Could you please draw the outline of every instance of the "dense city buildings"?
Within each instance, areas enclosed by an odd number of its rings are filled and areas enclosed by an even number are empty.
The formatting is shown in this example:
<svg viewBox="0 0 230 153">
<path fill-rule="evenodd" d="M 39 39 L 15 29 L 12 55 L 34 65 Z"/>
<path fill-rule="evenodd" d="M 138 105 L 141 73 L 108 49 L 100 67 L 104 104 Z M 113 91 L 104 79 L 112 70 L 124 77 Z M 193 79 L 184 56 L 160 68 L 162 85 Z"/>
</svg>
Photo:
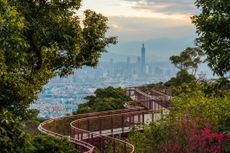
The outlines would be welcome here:
<svg viewBox="0 0 230 153">
<path fill-rule="evenodd" d="M 148 51 L 143 44 L 139 49 L 139 55 L 136 59 L 132 59 L 127 55 L 126 60 L 122 61 L 117 61 L 111 57 L 109 61 L 100 62 L 96 68 L 84 67 L 81 69 L 76 71 L 73 75 L 66 78 L 55 78 L 50 81 L 48 85 L 45 86 L 43 92 L 39 94 L 39 99 L 30 107 L 35 108 L 40 110 L 40 116 L 46 118 L 51 118 L 71 113 L 77 109 L 77 104 L 84 102 L 84 97 L 93 94 L 94 90 L 98 88 L 110 86 L 119 87 L 144 85 L 143 84 L 165 81 L 172 77 L 176 72 L 175 68 L 168 62 L 158 62 L 150 61 L 146 62 L 146 54 Z"/>
</svg>

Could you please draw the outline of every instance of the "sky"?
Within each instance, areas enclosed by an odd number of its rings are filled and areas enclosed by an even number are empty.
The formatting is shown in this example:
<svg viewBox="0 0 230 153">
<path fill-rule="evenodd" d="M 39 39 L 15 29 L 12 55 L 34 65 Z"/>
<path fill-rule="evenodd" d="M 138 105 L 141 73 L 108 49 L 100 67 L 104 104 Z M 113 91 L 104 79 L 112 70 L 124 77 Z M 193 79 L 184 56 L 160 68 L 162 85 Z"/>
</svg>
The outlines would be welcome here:
<svg viewBox="0 0 230 153">
<path fill-rule="evenodd" d="M 142 41 L 159 38 L 176 38 L 191 37 L 192 40 L 195 36 L 195 26 L 191 22 L 190 17 L 198 13 L 198 9 L 194 6 L 194 0 L 83 0 L 81 10 L 90 9 L 95 11 L 101 13 L 109 18 L 109 22 L 108 24 L 110 28 L 107 35 L 118 36 L 118 41 L 122 43 L 125 42 L 138 41 Z"/>
</svg>

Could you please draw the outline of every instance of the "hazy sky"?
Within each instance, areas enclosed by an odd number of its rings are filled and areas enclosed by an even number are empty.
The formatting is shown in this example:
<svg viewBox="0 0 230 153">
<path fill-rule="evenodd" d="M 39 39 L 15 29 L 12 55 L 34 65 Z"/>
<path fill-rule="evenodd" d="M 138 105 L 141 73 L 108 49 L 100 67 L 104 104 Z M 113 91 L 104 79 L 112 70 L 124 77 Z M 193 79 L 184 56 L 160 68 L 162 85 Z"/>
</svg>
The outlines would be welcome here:
<svg viewBox="0 0 230 153">
<path fill-rule="evenodd" d="M 150 39 L 159 38 L 191 37 L 191 39 L 195 37 L 195 27 L 191 23 L 190 17 L 198 12 L 198 11 L 194 5 L 194 0 L 83 0 L 82 5 L 81 11 L 86 9 L 90 9 L 95 11 L 101 13 L 109 18 L 109 25 L 110 29 L 108 34 L 118 36 L 120 42 L 135 41 L 141 41 Z"/>
</svg>

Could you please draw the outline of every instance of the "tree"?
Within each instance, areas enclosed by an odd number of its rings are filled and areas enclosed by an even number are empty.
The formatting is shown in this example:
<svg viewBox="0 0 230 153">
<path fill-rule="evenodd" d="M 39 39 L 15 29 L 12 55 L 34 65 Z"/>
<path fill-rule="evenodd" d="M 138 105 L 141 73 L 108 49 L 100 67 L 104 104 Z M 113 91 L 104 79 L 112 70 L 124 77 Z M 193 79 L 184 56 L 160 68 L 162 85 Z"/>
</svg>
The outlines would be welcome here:
<svg viewBox="0 0 230 153">
<path fill-rule="evenodd" d="M 201 90 L 203 89 L 199 89 L 195 90 L 189 92 L 191 93 L 183 93 L 177 97 L 173 99 L 170 103 L 170 107 L 172 108 L 170 112 L 171 117 L 174 119 L 180 118 L 182 116 L 188 116 L 196 118 L 200 118 L 211 121 L 214 129 L 219 131 L 222 132 L 230 132 L 230 110 L 228 109 L 230 105 L 230 98 L 229 93 L 222 97 L 217 96 L 208 96 Z"/>
<path fill-rule="evenodd" d="M 185 50 L 181 52 L 179 56 L 171 56 L 170 59 L 172 63 L 173 64 L 174 64 L 176 68 L 178 68 L 181 72 L 182 70 L 189 71 L 187 70 L 192 69 L 192 74 L 195 75 L 197 71 L 198 66 L 202 61 L 201 57 L 204 55 L 203 51 L 201 49 L 197 48 L 186 48 Z"/>
<path fill-rule="evenodd" d="M 30 153 L 48 153 L 46 152 L 53 153 L 79 153 L 79 151 L 74 148 L 68 141 L 69 140 L 65 139 L 56 138 L 44 135 L 39 135 L 35 137 L 34 137 L 32 141 L 32 143 L 33 147 L 30 149 Z"/>
<path fill-rule="evenodd" d="M 24 153 L 29 145 L 30 138 L 29 137 L 22 129 L 22 126 L 20 122 L 13 114 L 8 111 L 4 110 L 0 110 L 0 152 L 3 153 Z"/>
<path fill-rule="evenodd" d="M 85 98 L 87 101 L 86 103 L 78 105 L 77 113 L 81 113 L 96 112 L 102 111 L 119 109 L 123 109 L 124 107 L 125 102 L 131 101 L 131 98 L 128 96 L 126 96 L 123 90 L 124 89 L 118 88 L 109 87 L 105 88 L 100 88 L 95 91 L 93 96 L 88 96 Z"/>
<path fill-rule="evenodd" d="M 191 83 L 196 81 L 196 78 L 192 75 L 187 72 L 188 71 L 183 70 L 181 71 L 179 71 L 176 75 L 176 77 L 172 77 L 169 81 L 165 82 L 165 83 L 164 85 L 168 87 L 174 86 L 177 87 L 183 85 L 181 84 Z"/>
<path fill-rule="evenodd" d="M 0 0 L 0 85 L 0 108 L 6 108 L 19 117 L 26 117 L 26 112 L 29 105 L 37 98 L 37 94 L 41 91 L 43 86 L 47 83 L 49 79 L 57 75 L 62 76 L 66 76 L 72 73 L 74 69 L 84 66 L 96 66 L 99 58 L 104 51 L 105 53 L 105 46 L 116 43 L 116 38 L 112 37 L 106 37 L 105 34 L 108 28 L 107 25 L 107 18 L 90 10 L 85 10 L 85 18 L 83 21 L 83 25 L 81 28 L 81 22 L 76 13 L 80 6 L 81 0 L 50 1 L 46 0 L 37 1 L 31 0 L 27 1 L 23 0 L 12 1 L 6 0 Z"/>
<path fill-rule="evenodd" d="M 207 96 L 206 95 L 199 86 L 197 89 L 186 93 L 182 93 L 178 96 L 173 98 L 170 102 L 170 111 L 168 115 L 163 119 L 157 122 L 154 122 L 148 125 L 141 126 L 142 131 L 137 130 L 129 134 L 128 140 L 135 145 L 135 151 L 145 153 L 171 152 L 176 153 L 183 152 L 187 153 L 194 152 L 198 153 L 213 152 L 221 152 L 226 153 L 230 151 L 230 110 L 228 109 L 230 105 L 230 98 L 228 94 L 223 97 Z"/>
<path fill-rule="evenodd" d="M 192 17 L 192 22 L 196 25 L 197 31 L 197 32 L 199 36 L 197 40 L 197 45 L 204 50 L 207 57 L 208 64 L 214 72 L 216 74 L 222 77 L 230 71 L 230 10 L 230 1 L 226 0 L 196 0 L 195 4 L 201 11 L 200 15 L 196 15 Z"/>
</svg>

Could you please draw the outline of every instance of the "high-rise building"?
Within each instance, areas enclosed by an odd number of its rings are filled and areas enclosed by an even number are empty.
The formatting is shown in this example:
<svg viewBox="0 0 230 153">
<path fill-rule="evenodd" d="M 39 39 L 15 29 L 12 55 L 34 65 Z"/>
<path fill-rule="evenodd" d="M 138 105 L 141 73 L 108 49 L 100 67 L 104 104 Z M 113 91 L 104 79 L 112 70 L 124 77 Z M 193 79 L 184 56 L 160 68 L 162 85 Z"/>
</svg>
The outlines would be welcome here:
<svg viewBox="0 0 230 153">
<path fill-rule="evenodd" d="M 139 55 L 137 58 L 137 65 L 140 65 L 141 63 L 141 57 Z"/>
<path fill-rule="evenodd" d="M 127 59 L 127 64 L 130 64 L 130 56 L 128 56 Z"/>
<path fill-rule="evenodd" d="M 145 60 L 145 48 L 144 44 L 142 44 L 141 55 L 141 72 L 144 73 L 145 73 L 145 63 L 146 65 Z"/>
</svg>

